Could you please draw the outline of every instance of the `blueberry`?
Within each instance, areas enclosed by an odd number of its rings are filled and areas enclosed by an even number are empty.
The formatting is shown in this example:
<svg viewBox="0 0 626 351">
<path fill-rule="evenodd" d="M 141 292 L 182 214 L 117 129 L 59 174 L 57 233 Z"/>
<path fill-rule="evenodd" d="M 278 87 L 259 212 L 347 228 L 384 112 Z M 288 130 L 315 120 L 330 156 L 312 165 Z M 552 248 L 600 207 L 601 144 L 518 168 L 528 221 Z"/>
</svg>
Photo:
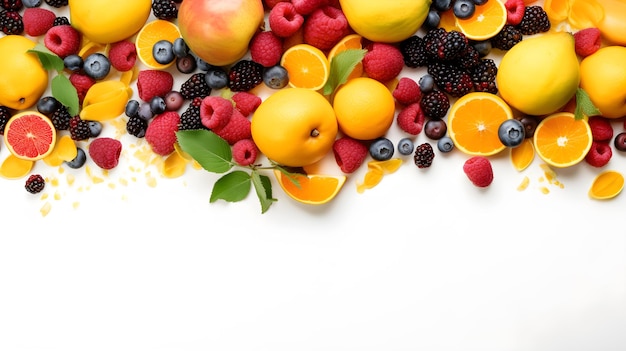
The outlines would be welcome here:
<svg viewBox="0 0 626 351">
<path fill-rule="evenodd" d="M 402 155 L 410 155 L 413 153 L 414 149 L 414 145 L 413 141 L 409 138 L 403 138 L 398 142 L 397 146 L 398 152 Z"/>
<path fill-rule="evenodd" d="M 150 109 L 153 115 L 157 115 L 162 113 L 166 110 L 167 106 L 164 98 L 160 96 L 153 96 L 155 97 L 151 98 L 149 103 Z"/>
<path fill-rule="evenodd" d="M 438 150 L 444 153 L 447 153 L 453 150 L 454 146 L 454 142 L 453 141 L 450 137 L 444 136 L 437 141 L 437 146 Z"/>
<path fill-rule="evenodd" d="M 500 140 L 505 146 L 510 147 L 515 147 L 520 145 L 525 138 L 525 130 L 524 126 L 520 120 L 514 119 L 508 119 L 500 124 L 498 131 L 498 136 Z"/>
<path fill-rule="evenodd" d="M 289 79 L 287 70 L 283 66 L 277 65 L 268 68 L 264 70 L 263 75 L 264 84 L 273 89 L 280 89 L 285 87 L 288 83 Z"/>
<path fill-rule="evenodd" d="M 475 6 L 476 6 L 472 0 L 455 0 L 453 7 L 453 12 L 456 17 L 460 19 L 466 19 L 470 17 L 474 14 L 475 10 Z"/>
<path fill-rule="evenodd" d="M 174 54 L 177 58 L 181 58 L 187 56 L 189 53 L 189 49 L 185 41 L 182 37 L 178 37 L 180 38 L 175 39 L 173 43 L 172 48 Z"/>
<path fill-rule="evenodd" d="M 202 71 L 207 72 L 215 67 L 196 55 L 194 55 L 196 62 L 197 67 Z"/>
<path fill-rule="evenodd" d="M 520 122 L 524 125 L 525 133 L 525 137 L 528 138 L 534 137 L 533 136 L 536 128 L 539 122 L 537 117 L 535 116 L 525 116 L 520 119 Z"/>
<path fill-rule="evenodd" d="M 156 62 L 163 64 L 169 64 L 175 60 L 175 56 L 173 50 L 173 43 L 167 40 L 163 39 L 158 41 L 154 45 L 152 49 L 152 55 Z"/>
<path fill-rule="evenodd" d="M 191 73 L 195 71 L 197 67 L 197 62 L 194 56 L 190 54 L 187 55 L 183 57 L 177 57 L 176 60 L 176 66 L 179 72 L 186 74 L 187 74 Z"/>
<path fill-rule="evenodd" d="M 427 29 L 430 29 L 438 27 L 440 23 L 441 18 L 439 13 L 440 12 L 434 9 L 430 9 L 428 13 L 426 18 L 423 24 Z"/>
<path fill-rule="evenodd" d="M 429 119 L 424 126 L 424 132 L 427 137 L 434 140 L 438 140 L 442 138 L 446 134 L 447 130 L 447 126 L 446 122 L 442 119 Z"/>
<path fill-rule="evenodd" d="M 166 110 L 172 111 L 176 111 L 180 109 L 185 101 L 184 97 L 182 95 L 179 91 L 174 91 L 174 90 L 167 93 L 164 98 L 166 105 Z"/>
<path fill-rule="evenodd" d="M 369 152 L 372 158 L 379 161 L 383 161 L 391 159 L 394 153 L 394 146 L 391 140 L 384 137 L 380 137 L 372 142 L 369 148 Z"/>
<path fill-rule="evenodd" d="M 98 137 L 101 133 L 103 128 L 102 123 L 101 123 L 97 121 L 88 121 L 89 130 L 90 130 L 91 137 Z"/>
<path fill-rule="evenodd" d="M 428 74 L 426 74 L 419 78 L 418 83 L 419 86 L 422 93 L 427 93 L 433 90 L 435 85 L 435 81 L 433 77 Z"/>
<path fill-rule="evenodd" d="M 61 105 L 61 104 L 57 99 L 52 96 L 46 96 L 39 99 L 36 106 L 38 111 L 39 112 L 47 116 L 51 116 Z"/>
<path fill-rule="evenodd" d="M 626 151 L 626 132 L 622 132 L 618 134 L 617 134 L 614 140 L 614 144 L 615 148 L 619 151 Z"/>
<path fill-rule="evenodd" d="M 473 42 L 472 45 L 478 52 L 480 56 L 480 57 L 484 57 L 488 55 L 491 51 L 492 47 L 491 42 L 490 40 L 485 40 L 481 41 Z"/>
<path fill-rule="evenodd" d="M 476 5 L 481 5 L 485 4 L 488 0 L 472 0 L 472 2 Z"/>
<path fill-rule="evenodd" d="M 216 67 L 209 70 L 205 75 L 205 80 L 208 86 L 212 89 L 217 89 L 215 90 L 221 89 L 227 86 L 229 81 L 227 71 L 222 68 Z"/>
<path fill-rule="evenodd" d="M 22 3 L 25 7 L 30 8 L 40 7 L 42 5 L 43 1 L 44 0 L 22 0 Z"/>
<path fill-rule="evenodd" d="M 140 106 L 140 105 L 139 101 L 135 100 L 129 100 L 126 105 L 125 108 L 125 112 L 126 116 L 131 117 L 136 116 L 138 113 Z"/>
<path fill-rule="evenodd" d="M 81 148 L 77 146 L 77 154 L 75 158 L 73 160 L 69 161 L 65 161 L 65 164 L 69 167 L 74 169 L 78 169 L 82 167 L 85 164 L 86 160 L 86 155 L 85 151 Z"/>
<path fill-rule="evenodd" d="M 83 69 L 86 74 L 93 79 L 98 80 L 105 78 L 109 74 L 111 67 L 110 61 L 107 56 L 101 53 L 97 52 L 89 55 L 84 59 Z"/>
<path fill-rule="evenodd" d="M 83 58 L 80 55 L 76 54 L 71 54 L 63 58 L 64 66 L 66 69 L 72 72 L 77 72 L 81 70 L 83 68 L 84 62 Z"/>
<path fill-rule="evenodd" d="M 452 8 L 453 0 L 434 0 L 432 3 L 432 7 L 438 11 L 442 11 L 441 12 L 451 9 L 449 8 Z"/>
<path fill-rule="evenodd" d="M 138 116 L 146 121 L 148 121 L 154 117 L 154 114 L 151 109 L 150 103 L 146 102 L 142 102 L 139 107 L 138 114 L 137 113 Z"/>
</svg>

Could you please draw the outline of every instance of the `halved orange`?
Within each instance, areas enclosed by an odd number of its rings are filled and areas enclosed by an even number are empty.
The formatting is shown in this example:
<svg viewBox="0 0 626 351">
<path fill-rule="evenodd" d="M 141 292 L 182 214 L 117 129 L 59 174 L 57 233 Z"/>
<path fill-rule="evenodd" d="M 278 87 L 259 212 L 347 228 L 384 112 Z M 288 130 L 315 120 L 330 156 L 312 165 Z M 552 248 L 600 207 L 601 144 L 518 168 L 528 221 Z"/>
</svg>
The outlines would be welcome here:
<svg viewBox="0 0 626 351">
<path fill-rule="evenodd" d="M 452 139 L 456 148 L 469 155 L 479 155 L 486 156 L 493 155 L 500 152 L 507 147 L 500 141 L 498 135 L 498 130 L 501 123 L 508 119 L 513 118 L 512 110 L 506 102 L 501 98 L 494 94 L 483 92 L 471 92 L 459 98 L 451 107 L 448 116 L 448 130 L 450 138 Z"/>
<path fill-rule="evenodd" d="M 339 41 L 329 52 L 327 57 L 330 64 L 332 64 L 332 59 L 339 53 L 348 49 L 362 49 L 362 36 L 355 34 L 349 34 Z M 363 72 L 363 66 L 361 61 L 355 67 L 348 78 L 348 80 L 354 78 L 362 76 Z"/>
<path fill-rule="evenodd" d="M 283 53 L 280 64 L 287 70 L 289 78 L 289 84 L 291 87 L 304 88 L 314 90 L 322 89 L 329 77 L 330 68 L 330 64 L 325 54 L 319 49 L 309 44 L 304 43 L 292 46 Z"/>
<path fill-rule="evenodd" d="M 5 126 L 4 137 L 5 144 L 11 153 L 15 156 L 21 159 L 33 161 L 41 159 L 50 154 L 54 148 L 56 141 L 56 130 L 50 119 L 46 116 L 36 111 L 23 111 L 11 117 Z"/>
<path fill-rule="evenodd" d="M 137 51 L 137 55 L 142 63 L 146 66 L 153 69 L 165 69 L 171 66 L 175 62 L 173 61 L 167 64 L 162 64 L 156 61 L 153 56 L 153 46 L 160 40 L 167 40 L 173 43 L 178 38 L 182 36 L 177 25 L 167 20 L 156 19 L 145 24 L 136 36 L 135 43 Z"/>
<path fill-rule="evenodd" d="M 623 175 L 619 172 L 615 170 L 605 170 L 596 176 L 590 188 L 588 193 L 591 198 L 602 200 L 610 199 L 618 195 L 623 189 L 625 181 Z"/>
<path fill-rule="evenodd" d="M 593 139 L 591 129 L 586 119 L 576 119 L 573 113 L 567 112 L 557 112 L 542 119 L 537 126 L 533 138 L 536 152 L 546 163 L 555 167 L 568 167 L 576 164 L 580 162 L 584 159 L 591 147 Z"/>
<path fill-rule="evenodd" d="M 507 11 L 504 4 L 501 0 L 488 0 L 485 4 L 475 6 L 475 11 L 473 15 L 465 19 L 456 18 L 456 25 L 459 29 L 468 39 L 480 41 L 489 39 L 493 37 L 501 31 L 507 21 Z"/>
<path fill-rule="evenodd" d="M 278 170 L 274 170 L 274 174 L 279 184 L 286 194 L 295 200 L 307 204 L 318 205 L 326 203 L 333 199 L 338 193 L 343 186 L 347 177 L 343 175 L 308 175 L 292 173 L 288 175 Z M 297 180 L 297 184 L 289 178 L 290 176 Z"/>
</svg>

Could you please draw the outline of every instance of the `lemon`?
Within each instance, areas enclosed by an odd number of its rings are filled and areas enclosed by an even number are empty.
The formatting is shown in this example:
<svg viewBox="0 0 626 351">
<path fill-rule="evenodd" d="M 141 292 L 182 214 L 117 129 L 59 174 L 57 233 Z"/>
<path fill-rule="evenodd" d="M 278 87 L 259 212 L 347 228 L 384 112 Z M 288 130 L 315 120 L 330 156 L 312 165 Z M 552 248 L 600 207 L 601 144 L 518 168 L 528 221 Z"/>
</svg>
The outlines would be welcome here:
<svg viewBox="0 0 626 351">
<path fill-rule="evenodd" d="M 36 54 L 26 52 L 36 46 L 35 42 L 21 35 L 8 35 L 0 38 L 0 86 L 0 104 L 9 108 L 17 110 L 27 109 L 33 106 L 43 94 L 47 88 L 48 82 L 48 72 L 43 67 Z"/>
</svg>

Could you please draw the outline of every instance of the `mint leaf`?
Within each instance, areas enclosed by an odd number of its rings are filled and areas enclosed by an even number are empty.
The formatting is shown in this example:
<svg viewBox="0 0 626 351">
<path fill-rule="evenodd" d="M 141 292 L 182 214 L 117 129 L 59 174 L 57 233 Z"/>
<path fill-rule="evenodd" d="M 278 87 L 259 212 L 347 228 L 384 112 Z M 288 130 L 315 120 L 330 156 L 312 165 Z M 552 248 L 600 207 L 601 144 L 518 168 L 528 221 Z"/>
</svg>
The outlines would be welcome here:
<svg viewBox="0 0 626 351">
<path fill-rule="evenodd" d="M 52 96 L 58 100 L 62 104 L 67 108 L 71 116 L 79 115 L 79 100 L 77 90 L 66 76 L 62 74 L 59 74 L 51 80 L 51 90 Z"/>
<path fill-rule="evenodd" d="M 192 157 L 207 171 L 217 173 L 225 173 L 233 167 L 232 158 L 232 151 L 230 146 L 227 142 L 212 131 L 202 129 L 200 130 L 183 130 L 176 133 L 178 142 L 182 149 Z"/>
<path fill-rule="evenodd" d="M 276 199 L 272 198 L 272 187 L 271 182 L 268 176 L 263 175 L 259 174 L 255 169 L 251 173 L 252 184 L 253 184 L 261 205 L 262 213 L 265 213 Z"/>
<path fill-rule="evenodd" d="M 243 171 L 234 171 L 223 176 L 215 182 L 210 198 L 210 202 L 212 203 L 220 199 L 230 202 L 237 202 L 246 198 L 250 191 L 251 185 L 251 176 L 247 173 Z"/>
<path fill-rule="evenodd" d="M 27 51 L 28 52 L 35 53 L 38 57 L 44 69 L 49 70 L 54 70 L 60 73 L 64 68 L 64 63 L 62 59 L 47 48 L 43 44 L 37 43 L 34 48 Z"/>
<path fill-rule="evenodd" d="M 350 74 L 357 64 L 362 61 L 367 51 L 364 49 L 347 49 L 333 57 L 330 63 L 330 72 L 329 77 L 323 89 L 323 95 L 331 95 L 335 90 L 339 86 L 346 82 Z"/>
<path fill-rule="evenodd" d="M 594 116 L 602 114 L 597 107 L 593 103 L 586 92 L 582 88 L 578 88 L 576 92 L 576 97 L 575 95 L 576 102 L 575 113 L 575 119 L 582 119 L 584 115 L 589 116 Z"/>
</svg>

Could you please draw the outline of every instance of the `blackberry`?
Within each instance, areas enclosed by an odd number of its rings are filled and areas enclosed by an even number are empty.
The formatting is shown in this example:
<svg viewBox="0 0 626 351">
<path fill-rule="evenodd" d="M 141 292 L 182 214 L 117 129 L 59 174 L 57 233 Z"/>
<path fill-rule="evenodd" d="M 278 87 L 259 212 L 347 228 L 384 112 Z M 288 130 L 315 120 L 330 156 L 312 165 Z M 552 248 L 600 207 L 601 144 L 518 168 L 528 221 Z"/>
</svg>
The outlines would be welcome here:
<svg viewBox="0 0 626 351">
<path fill-rule="evenodd" d="M 440 90 L 435 89 L 423 95 L 420 101 L 420 106 L 424 112 L 425 116 L 432 119 L 440 119 L 445 117 L 450 107 L 450 100 L 448 96 L 444 92 Z"/>
<path fill-rule="evenodd" d="M 31 174 L 25 183 L 25 188 L 29 193 L 36 194 L 40 192 L 44 189 L 45 185 L 45 180 L 41 175 L 37 174 Z"/>
<path fill-rule="evenodd" d="M 184 98 L 188 100 L 192 100 L 197 97 L 203 98 L 211 94 L 212 89 L 209 86 L 206 81 L 204 72 L 193 73 L 185 82 L 183 82 L 179 91 Z"/>
<path fill-rule="evenodd" d="M 57 8 L 60 8 L 68 5 L 68 0 L 45 0 L 45 3 L 49 5 L 50 6 Z"/>
<path fill-rule="evenodd" d="M 0 13 L 0 30 L 7 35 L 18 35 L 24 33 L 24 26 L 22 16 L 17 11 L 3 10 Z"/>
<path fill-rule="evenodd" d="M 178 10 L 176 4 L 173 0 L 154 0 L 152 3 L 152 11 L 154 16 L 159 19 L 166 20 L 172 20 L 177 18 L 178 14 Z"/>
<path fill-rule="evenodd" d="M 201 121 L 200 113 L 200 109 L 199 105 L 190 104 L 185 111 L 182 112 L 180 118 L 179 130 L 205 129 L 206 129 Z"/>
<path fill-rule="evenodd" d="M 4 130 L 6 125 L 8 121 L 11 117 L 11 111 L 8 107 L 4 106 L 0 106 L 0 134 L 4 135 Z"/>
<path fill-rule="evenodd" d="M 20 0 L 2 0 L 0 4 L 3 9 L 13 11 L 18 11 L 22 9 L 23 5 L 22 1 Z"/>
<path fill-rule="evenodd" d="M 468 45 L 465 51 L 456 61 L 458 65 L 466 69 L 469 69 L 473 67 L 478 64 L 481 58 L 480 52 L 472 45 Z"/>
<path fill-rule="evenodd" d="M 423 38 L 425 42 L 425 49 L 428 55 L 429 55 L 433 58 L 441 60 L 455 60 L 461 57 L 469 44 L 467 37 L 461 32 L 454 30 L 449 31 L 449 32 L 442 28 L 436 28 L 428 31 Z"/>
<path fill-rule="evenodd" d="M 72 117 L 68 110 L 66 106 L 60 104 L 60 106 L 54 111 L 52 113 L 49 117 L 50 117 L 52 123 L 57 130 L 68 130 L 70 126 L 70 121 Z"/>
<path fill-rule="evenodd" d="M 416 147 L 414 155 L 414 161 L 415 165 L 419 168 L 427 168 L 431 166 L 435 156 L 433 148 L 430 143 L 422 143 Z"/>
<path fill-rule="evenodd" d="M 519 29 L 512 25 L 505 24 L 503 28 L 493 37 L 490 40 L 492 48 L 494 48 L 506 51 L 511 49 L 515 45 L 523 40 L 523 33 Z"/>
<path fill-rule="evenodd" d="M 129 134 L 134 136 L 138 138 L 144 138 L 148 125 L 148 121 L 142 118 L 137 115 L 135 115 L 128 118 L 126 125 L 126 129 Z"/>
<path fill-rule="evenodd" d="M 460 97 L 470 92 L 473 88 L 472 80 L 468 72 L 455 64 L 439 61 L 438 62 L 434 62 L 428 66 L 427 71 L 434 79 L 437 86 L 440 89 L 454 97 Z"/>
<path fill-rule="evenodd" d="M 546 32 L 551 28 L 551 24 L 548 17 L 546 12 L 540 5 L 534 5 L 525 7 L 524 14 L 520 23 L 516 27 L 525 35 L 531 35 L 539 33 Z"/>
<path fill-rule="evenodd" d="M 86 140 L 91 137 L 91 130 L 88 121 L 82 119 L 77 115 L 71 118 L 69 122 L 69 128 L 71 139 L 77 141 Z"/>
<path fill-rule="evenodd" d="M 407 67 L 415 68 L 420 67 L 424 67 L 428 65 L 429 61 L 429 56 L 426 52 L 423 38 L 416 35 L 414 35 L 404 40 L 399 44 L 399 48 L 403 56 L 404 62 Z"/>
<path fill-rule="evenodd" d="M 53 23 L 53 26 L 65 25 L 69 25 L 70 23 L 69 19 L 67 17 L 63 16 L 58 16 L 60 17 L 56 17 Z"/>
<path fill-rule="evenodd" d="M 495 94 L 498 92 L 496 84 L 497 66 L 494 60 L 489 58 L 483 58 L 479 64 L 470 70 L 470 75 L 472 80 L 473 86 L 473 90 L 481 92 L 487 92 Z"/>
<path fill-rule="evenodd" d="M 235 92 L 242 91 L 248 91 L 255 87 L 263 82 L 263 76 L 264 66 L 254 61 L 243 59 L 234 64 L 229 71 L 229 80 L 228 85 L 231 91 Z"/>
</svg>

